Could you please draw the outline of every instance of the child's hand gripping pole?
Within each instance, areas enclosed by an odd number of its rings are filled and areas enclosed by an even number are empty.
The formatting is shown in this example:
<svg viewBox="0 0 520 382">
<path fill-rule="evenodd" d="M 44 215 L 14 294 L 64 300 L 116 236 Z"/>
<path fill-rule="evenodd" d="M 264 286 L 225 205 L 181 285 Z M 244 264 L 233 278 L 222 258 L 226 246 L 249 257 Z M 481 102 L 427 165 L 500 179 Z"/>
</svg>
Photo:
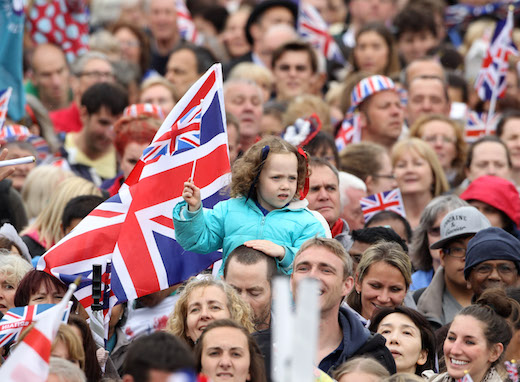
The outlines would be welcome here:
<svg viewBox="0 0 520 382">
<path fill-rule="evenodd" d="M 193 179 L 195 167 L 195 163 L 194 161 L 192 171 L 192 175 L 184 185 L 182 196 L 188 205 L 188 210 L 193 212 L 198 210 L 201 206 L 201 196 L 200 189 L 194 184 Z"/>
</svg>

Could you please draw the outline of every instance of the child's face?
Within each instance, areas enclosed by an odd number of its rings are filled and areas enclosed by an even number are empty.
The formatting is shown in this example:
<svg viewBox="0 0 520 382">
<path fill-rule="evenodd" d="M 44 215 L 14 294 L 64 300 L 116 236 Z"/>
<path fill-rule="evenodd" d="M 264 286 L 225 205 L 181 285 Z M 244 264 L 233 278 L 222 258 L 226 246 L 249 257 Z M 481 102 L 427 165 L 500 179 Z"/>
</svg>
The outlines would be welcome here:
<svg viewBox="0 0 520 382">
<path fill-rule="evenodd" d="M 296 192 L 298 180 L 298 173 L 297 169 L 298 163 L 297 156 L 293 153 L 268 154 L 269 155 L 259 177 L 259 183 L 257 189 L 257 197 L 258 201 L 262 207 L 269 211 L 276 209 L 282 208 L 292 200 Z"/>
</svg>

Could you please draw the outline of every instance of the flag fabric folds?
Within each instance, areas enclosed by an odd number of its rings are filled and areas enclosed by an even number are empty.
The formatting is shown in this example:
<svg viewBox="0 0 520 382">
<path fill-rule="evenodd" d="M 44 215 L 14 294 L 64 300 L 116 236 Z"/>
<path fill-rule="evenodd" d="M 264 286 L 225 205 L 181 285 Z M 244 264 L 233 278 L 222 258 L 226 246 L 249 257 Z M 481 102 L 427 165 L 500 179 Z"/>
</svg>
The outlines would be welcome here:
<svg viewBox="0 0 520 382">
<path fill-rule="evenodd" d="M 348 144 L 353 143 L 357 143 L 361 141 L 361 135 L 360 116 L 358 112 L 354 114 L 347 114 L 341 124 L 341 126 L 336 135 L 335 142 L 336 146 L 339 151 L 343 150 Z"/>
<path fill-rule="evenodd" d="M 49 372 L 49 364 L 51 353 L 51 346 L 61 323 L 64 313 L 69 310 L 72 303 L 69 302 L 73 292 L 76 288 L 76 284 L 71 284 L 67 292 L 61 302 L 51 307 L 43 312 L 34 326 L 25 337 L 22 342 L 18 343 L 7 360 L 0 368 L 0 381 L 21 382 L 31 381 L 32 382 L 46 382 Z"/>
<path fill-rule="evenodd" d="M 486 56 L 483 61 L 481 69 L 475 81 L 475 88 L 478 92 L 479 97 L 483 100 L 491 100 L 493 96 L 494 91 L 497 98 L 501 98 L 505 95 L 506 87 L 506 75 L 509 64 L 509 56 L 519 55 L 512 39 L 512 35 L 514 26 L 513 11 L 510 9 L 506 19 L 498 22 Z"/>
<path fill-rule="evenodd" d="M 200 187 L 204 207 L 211 207 L 225 197 L 219 192 L 230 181 L 230 169 L 222 89 L 222 73 L 220 64 L 214 64 L 188 91 L 166 118 L 156 135 L 118 193 L 93 210 L 73 231 L 42 256 L 37 267 L 59 278 L 66 283 L 72 282 L 78 275 L 82 277 L 81 283 L 75 295 L 89 313 L 92 302 L 92 264 L 101 264 L 103 277 L 102 290 L 107 290 L 105 283 L 110 279 L 110 305 L 147 295 L 181 282 L 205 269 L 222 256 L 217 252 L 207 255 L 203 255 L 187 252 L 176 242 L 172 216 L 173 206 L 182 199 L 183 184 L 189 178 L 196 161 L 195 183 Z M 192 118 L 188 124 L 180 121 L 195 108 L 200 111 L 198 118 Z M 181 141 L 185 142 L 187 136 L 198 141 L 192 145 L 180 145 Z M 103 309 L 107 309 L 107 296 L 102 295 Z"/>
<path fill-rule="evenodd" d="M 325 58 L 343 64 L 347 64 L 346 60 L 334 39 L 329 33 L 327 24 L 314 6 L 303 1 L 300 1 L 298 11 L 297 32 L 304 40 L 308 42 L 317 50 L 322 53 Z"/>
<path fill-rule="evenodd" d="M 366 222 L 367 221 L 376 214 L 381 211 L 388 210 L 393 211 L 406 218 L 405 212 L 404 205 L 402 197 L 400 190 L 397 188 L 395 189 L 368 196 L 365 198 L 361 198 L 360 202 L 364 217 Z"/>
</svg>

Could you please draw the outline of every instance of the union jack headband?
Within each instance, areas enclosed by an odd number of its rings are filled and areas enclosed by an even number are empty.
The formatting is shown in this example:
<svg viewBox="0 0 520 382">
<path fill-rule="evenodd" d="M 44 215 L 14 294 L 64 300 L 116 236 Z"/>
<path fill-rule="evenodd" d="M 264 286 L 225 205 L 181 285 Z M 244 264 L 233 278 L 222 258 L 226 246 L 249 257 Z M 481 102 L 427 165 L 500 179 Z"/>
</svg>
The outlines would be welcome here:
<svg viewBox="0 0 520 382">
<path fill-rule="evenodd" d="M 164 121 L 164 114 L 161 108 L 153 104 L 147 103 L 141 104 L 133 104 L 125 108 L 123 112 L 123 117 L 138 117 L 142 115 L 160 119 Z"/>
<path fill-rule="evenodd" d="M 393 90 L 398 91 L 398 90 L 393 81 L 388 77 L 381 75 L 372 75 L 372 76 L 365 78 L 358 83 L 353 90 L 351 94 L 351 105 L 348 111 L 349 114 L 353 114 L 356 109 L 364 100 L 373 95 L 379 92 L 387 90 Z"/>
</svg>

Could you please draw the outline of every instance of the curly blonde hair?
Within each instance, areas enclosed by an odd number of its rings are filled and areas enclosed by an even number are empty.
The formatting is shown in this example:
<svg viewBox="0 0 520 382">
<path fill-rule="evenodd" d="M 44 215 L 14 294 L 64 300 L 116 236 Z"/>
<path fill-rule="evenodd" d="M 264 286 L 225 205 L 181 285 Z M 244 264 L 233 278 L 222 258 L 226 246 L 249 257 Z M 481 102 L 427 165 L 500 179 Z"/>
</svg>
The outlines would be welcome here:
<svg viewBox="0 0 520 382">
<path fill-rule="evenodd" d="M 187 336 L 187 330 L 188 300 L 193 291 L 199 288 L 206 288 L 211 286 L 215 286 L 219 288 L 226 294 L 227 300 L 227 307 L 230 313 L 230 318 L 245 327 L 250 333 L 254 332 L 254 326 L 252 320 L 252 311 L 249 305 L 243 301 L 234 289 L 229 285 L 220 280 L 216 280 L 210 277 L 199 279 L 191 277 L 181 291 L 180 295 L 173 312 L 168 319 L 166 331 L 171 333 L 183 339 L 189 346 L 194 346 L 194 342 Z"/>
<path fill-rule="evenodd" d="M 273 136 L 269 136 L 261 140 L 250 147 L 246 153 L 233 164 L 231 188 L 230 193 L 231 197 L 247 196 L 254 179 L 258 176 L 265 161 L 262 161 L 262 148 L 269 145 L 269 155 L 274 154 L 282 154 L 291 153 L 295 154 L 298 161 L 298 171 L 297 189 L 294 198 L 298 199 L 299 195 L 299 191 L 303 190 L 306 178 L 309 176 L 307 159 L 298 152 L 297 148 L 279 137 Z"/>
</svg>

